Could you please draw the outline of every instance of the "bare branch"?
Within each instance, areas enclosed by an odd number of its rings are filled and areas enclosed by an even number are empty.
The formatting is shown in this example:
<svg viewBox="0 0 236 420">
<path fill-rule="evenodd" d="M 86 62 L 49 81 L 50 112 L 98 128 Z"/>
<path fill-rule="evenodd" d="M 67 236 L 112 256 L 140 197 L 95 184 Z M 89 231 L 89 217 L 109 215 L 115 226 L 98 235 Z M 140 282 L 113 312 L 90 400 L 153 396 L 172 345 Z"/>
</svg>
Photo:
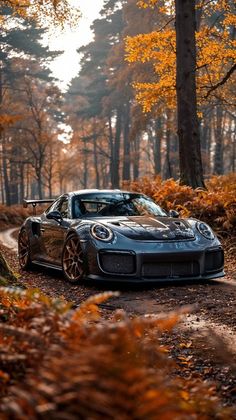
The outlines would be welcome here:
<svg viewBox="0 0 236 420">
<path fill-rule="evenodd" d="M 214 91 L 219 87 L 225 84 L 230 77 L 236 69 L 236 62 L 229 70 L 226 74 L 221 81 L 211 87 L 205 96 L 206 100 L 210 95 L 213 91 Z"/>
</svg>

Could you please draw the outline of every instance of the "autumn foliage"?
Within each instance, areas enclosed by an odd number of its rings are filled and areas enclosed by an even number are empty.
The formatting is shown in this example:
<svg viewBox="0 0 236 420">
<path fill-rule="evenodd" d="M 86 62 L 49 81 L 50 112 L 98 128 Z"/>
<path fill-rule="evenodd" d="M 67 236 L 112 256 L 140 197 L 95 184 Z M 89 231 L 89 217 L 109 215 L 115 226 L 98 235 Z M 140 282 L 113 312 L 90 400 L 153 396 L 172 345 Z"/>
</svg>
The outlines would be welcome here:
<svg viewBox="0 0 236 420">
<path fill-rule="evenodd" d="M 154 316 L 142 318 L 128 318 L 125 313 L 118 311 L 111 320 L 101 320 L 98 305 L 114 294 L 106 293 L 89 299 L 73 312 L 64 301 L 51 300 L 37 291 L 20 291 L 0 288 L 1 320 L 0 392 L 2 401 L 0 410 L 2 419 L 50 419 L 66 418 L 119 419 L 188 419 L 233 418 L 233 412 L 221 407 L 212 384 L 203 383 L 198 379 L 183 379 L 174 374 L 175 366 L 169 357 L 168 350 L 159 345 L 159 338 L 164 331 L 170 331 L 178 321 L 180 314 L 172 314 L 158 319 Z"/>
<path fill-rule="evenodd" d="M 226 0 L 220 0 L 216 2 L 210 2 L 203 0 L 196 7 L 197 20 L 196 24 L 197 62 L 196 74 L 197 80 L 197 92 L 199 104 L 205 104 L 217 89 L 217 100 L 226 101 L 226 97 L 234 96 L 233 87 L 235 81 L 234 77 L 228 78 L 228 71 L 233 74 L 235 67 L 235 39 L 232 35 L 235 24 L 235 14 L 233 2 Z M 156 76 L 155 81 L 134 83 L 137 95 L 137 99 L 142 105 L 145 112 L 149 112 L 155 104 L 173 109 L 176 105 L 175 91 L 176 77 L 176 33 L 174 25 L 175 17 L 175 8 L 173 0 L 165 4 L 159 0 L 137 1 L 139 7 L 146 9 L 150 7 L 157 17 L 157 28 L 149 33 L 142 33 L 126 38 L 126 57 L 129 62 L 152 63 Z M 230 106 L 230 100 L 226 104 Z"/>
<path fill-rule="evenodd" d="M 6 206 L 0 204 L 0 228 L 1 230 L 12 226 L 20 226 L 24 221 L 27 217 L 32 216 L 33 212 L 33 210 L 31 206 L 27 208 L 23 208 L 23 206 L 21 205 Z M 48 206 L 43 205 L 45 206 L 39 205 L 41 206 L 37 206 L 36 210 L 37 214 L 41 214 Z"/>
<path fill-rule="evenodd" d="M 167 210 L 175 209 L 180 212 L 180 216 L 187 217 L 198 218 L 208 223 L 217 231 L 218 235 L 224 237 L 235 233 L 236 225 L 236 205 L 235 201 L 236 189 L 236 174 L 232 174 L 225 176 L 214 176 L 206 183 L 208 190 L 196 189 L 186 186 L 179 185 L 179 183 L 172 179 L 163 182 L 160 177 L 152 178 L 145 178 L 139 181 L 130 183 L 127 187 L 135 191 L 139 191 L 146 194 L 151 197 L 161 206 Z"/>
<path fill-rule="evenodd" d="M 66 22 L 72 25 L 76 24 L 80 15 L 79 9 L 72 6 L 68 0 L 7 0 L 3 0 L 2 3 L 6 6 L 10 7 L 14 13 L 24 18 L 34 19 L 45 25 L 45 22 L 52 24 L 58 24 L 62 25 Z"/>
</svg>

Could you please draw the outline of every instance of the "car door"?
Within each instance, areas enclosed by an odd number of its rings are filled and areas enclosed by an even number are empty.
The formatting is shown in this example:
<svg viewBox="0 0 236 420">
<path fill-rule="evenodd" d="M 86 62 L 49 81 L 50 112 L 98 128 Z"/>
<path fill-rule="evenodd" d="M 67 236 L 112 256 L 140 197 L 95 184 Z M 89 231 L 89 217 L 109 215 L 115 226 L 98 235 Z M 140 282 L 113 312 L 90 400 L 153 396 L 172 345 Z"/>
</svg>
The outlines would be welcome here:
<svg viewBox="0 0 236 420">
<path fill-rule="evenodd" d="M 54 211 L 56 210 L 60 212 L 62 217 L 62 221 L 58 221 L 53 219 L 48 219 L 46 214 L 42 221 L 40 229 L 41 233 L 41 243 L 43 250 L 43 260 L 51 264 L 61 266 L 61 256 L 65 237 L 68 229 L 72 221 L 70 213 L 68 196 L 62 196 L 48 211 Z"/>
</svg>

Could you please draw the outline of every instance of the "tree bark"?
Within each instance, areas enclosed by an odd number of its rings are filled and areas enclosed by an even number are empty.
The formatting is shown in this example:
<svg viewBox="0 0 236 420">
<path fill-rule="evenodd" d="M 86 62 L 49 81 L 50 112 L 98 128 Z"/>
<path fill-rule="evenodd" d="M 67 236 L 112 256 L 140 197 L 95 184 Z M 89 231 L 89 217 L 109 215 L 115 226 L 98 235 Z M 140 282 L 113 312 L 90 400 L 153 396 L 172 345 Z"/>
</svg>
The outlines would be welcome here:
<svg viewBox="0 0 236 420">
<path fill-rule="evenodd" d="M 211 171 L 210 158 L 210 154 L 211 134 L 211 120 L 212 116 L 211 109 L 206 109 L 206 111 L 203 115 L 202 122 L 200 127 L 201 139 L 201 147 L 204 159 L 203 160 L 203 165 L 204 173 L 209 175 Z"/>
<path fill-rule="evenodd" d="M 166 163 L 165 168 L 164 179 L 167 179 L 172 178 L 171 156 L 171 139 L 170 122 L 171 114 L 169 110 L 167 110 L 166 127 Z"/>
<path fill-rule="evenodd" d="M 19 204 L 18 203 L 18 187 L 19 179 L 18 172 L 19 166 L 18 162 L 16 162 L 14 158 L 15 158 L 19 161 L 19 150 L 17 147 L 13 147 L 11 151 L 11 155 L 13 156 L 13 159 L 9 159 L 10 173 L 10 197 L 11 205 Z"/>
<path fill-rule="evenodd" d="M 11 282 L 16 282 L 17 280 L 16 276 L 14 274 L 8 265 L 5 259 L 1 253 L 0 254 L 0 285 L 7 285 Z"/>
<path fill-rule="evenodd" d="M 215 144 L 214 165 L 214 174 L 218 175 L 222 175 L 224 171 L 223 170 L 223 119 L 223 115 L 222 108 L 219 104 L 216 108 L 216 116 L 215 137 Z"/>
<path fill-rule="evenodd" d="M 99 172 L 98 157 L 97 144 L 97 140 L 98 138 L 96 134 L 94 134 L 93 139 L 93 153 L 94 163 L 95 173 L 96 179 L 95 177 L 96 187 L 98 189 L 100 189 L 100 179 Z"/>
<path fill-rule="evenodd" d="M 133 143 L 133 179 L 136 180 L 139 178 L 139 174 L 140 152 L 140 144 L 141 136 L 138 132 L 135 137 Z"/>
<path fill-rule="evenodd" d="M 196 51 L 195 28 L 196 24 L 195 20 L 195 1 L 191 0 L 175 0 L 176 10 L 176 52 L 177 58 L 176 62 L 177 69 L 176 73 L 177 105 L 178 134 L 179 140 L 180 174 L 180 183 L 190 186 L 194 188 L 200 187 L 205 188 L 202 165 L 200 142 L 199 124 L 197 114 L 196 85 Z"/>
<path fill-rule="evenodd" d="M 20 184 L 19 199 L 20 203 L 22 203 L 24 198 L 25 180 L 25 176 L 24 165 L 22 162 L 20 165 Z"/>
<path fill-rule="evenodd" d="M 116 125 L 116 129 L 114 141 L 112 157 L 111 168 L 112 172 L 111 175 L 111 179 L 112 187 L 115 188 L 119 188 L 120 180 L 119 170 L 120 158 L 120 140 L 121 136 L 122 120 L 122 113 L 120 107 L 117 111 Z"/>
<path fill-rule="evenodd" d="M 10 193 L 10 189 L 9 180 L 7 163 L 6 150 L 6 146 L 5 137 L 4 133 L 0 133 L 2 141 L 2 160 L 3 172 L 3 176 L 5 195 L 5 204 L 8 206 L 12 205 L 11 204 Z"/>
<path fill-rule="evenodd" d="M 124 149 L 123 170 L 123 180 L 130 180 L 131 171 L 130 170 L 130 106 L 129 102 L 128 102 L 125 107 L 124 112 L 124 124 L 123 131 Z"/>
<path fill-rule="evenodd" d="M 155 175 L 157 175 L 161 174 L 161 147 L 162 127 L 162 120 L 160 116 L 155 122 L 155 133 L 153 141 L 153 145 L 154 163 L 154 167 Z"/>
</svg>

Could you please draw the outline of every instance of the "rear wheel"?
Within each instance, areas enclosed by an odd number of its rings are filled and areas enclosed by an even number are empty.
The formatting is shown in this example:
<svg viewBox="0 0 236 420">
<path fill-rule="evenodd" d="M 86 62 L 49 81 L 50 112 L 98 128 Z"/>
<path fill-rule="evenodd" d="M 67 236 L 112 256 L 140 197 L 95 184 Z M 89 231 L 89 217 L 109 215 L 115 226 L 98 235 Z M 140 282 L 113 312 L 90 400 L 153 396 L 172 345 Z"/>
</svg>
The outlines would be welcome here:
<svg viewBox="0 0 236 420">
<path fill-rule="evenodd" d="M 18 241 L 18 258 L 21 269 L 25 270 L 29 268 L 30 268 L 31 264 L 30 251 L 30 244 L 28 235 L 25 229 L 22 229 L 19 234 Z"/>
<path fill-rule="evenodd" d="M 78 236 L 74 234 L 68 237 L 65 243 L 62 254 L 62 266 L 64 277 L 71 283 L 77 283 L 83 279 L 85 270 L 84 267 L 84 257 L 83 253 Z"/>
</svg>

